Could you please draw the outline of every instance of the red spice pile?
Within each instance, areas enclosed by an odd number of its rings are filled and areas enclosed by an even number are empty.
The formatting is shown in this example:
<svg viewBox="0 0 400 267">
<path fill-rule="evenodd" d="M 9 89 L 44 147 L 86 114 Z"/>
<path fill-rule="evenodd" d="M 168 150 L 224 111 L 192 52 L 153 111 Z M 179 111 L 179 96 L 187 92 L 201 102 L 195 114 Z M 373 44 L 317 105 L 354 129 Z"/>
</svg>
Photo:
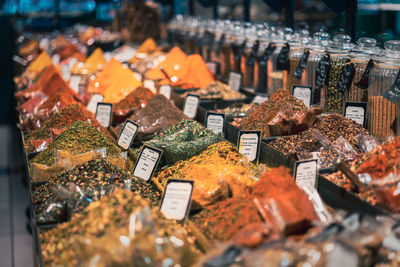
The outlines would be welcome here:
<svg viewBox="0 0 400 267">
<path fill-rule="evenodd" d="M 43 110 L 45 113 L 50 112 L 56 107 L 60 110 L 63 107 L 70 104 L 79 103 L 76 99 L 74 94 L 71 94 L 71 91 L 64 87 L 60 87 L 56 95 L 53 95 L 46 101 L 40 106 L 40 110 Z"/>
<path fill-rule="evenodd" d="M 275 227 L 282 228 L 283 234 L 294 234 L 300 225 L 303 227 L 313 220 L 317 219 L 313 206 L 304 192 L 298 188 L 293 178 L 289 173 L 289 170 L 283 167 L 268 170 L 257 182 L 253 184 L 244 192 L 242 196 L 228 199 L 209 206 L 199 213 L 193 216 L 193 220 L 210 239 L 224 241 L 230 240 L 243 229 L 247 226 L 262 223 L 262 218 L 258 213 L 260 210 L 262 214 L 268 221 L 268 228 L 273 232 Z M 270 202 L 275 202 L 284 225 L 276 225 L 276 214 L 269 210 L 262 208 L 257 209 L 254 201 L 257 198 L 259 203 Z"/>
</svg>

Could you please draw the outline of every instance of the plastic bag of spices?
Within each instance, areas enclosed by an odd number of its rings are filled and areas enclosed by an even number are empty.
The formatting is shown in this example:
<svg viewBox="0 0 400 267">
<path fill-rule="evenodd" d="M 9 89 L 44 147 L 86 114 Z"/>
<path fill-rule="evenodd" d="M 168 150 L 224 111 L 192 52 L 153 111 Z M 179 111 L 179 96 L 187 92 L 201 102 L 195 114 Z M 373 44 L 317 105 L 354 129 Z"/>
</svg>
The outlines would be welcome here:
<svg viewBox="0 0 400 267">
<path fill-rule="evenodd" d="M 378 140 L 374 137 L 373 136 L 362 133 L 355 137 L 357 141 L 357 145 L 361 152 L 363 153 L 367 153 L 371 151 L 379 144 Z"/>
<path fill-rule="evenodd" d="M 95 150 L 86 152 L 81 154 L 75 155 L 68 151 L 60 150 L 56 150 L 54 159 L 55 161 L 55 165 L 62 165 L 67 170 L 69 170 L 73 168 L 78 165 L 83 164 L 91 160 L 98 158 L 106 158 L 107 156 L 107 152 L 106 148 L 102 148 Z"/>
<path fill-rule="evenodd" d="M 48 98 L 48 96 L 42 92 L 38 92 L 35 96 L 30 99 L 22 104 L 22 105 L 18 107 L 19 112 L 23 114 L 32 114 L 36 112 L 40 107 Z"/>
<path fill-rule="evenodd" d="M 399 169 L 400 165 L 400 159 L 398 159 L 396 164 L 398 168 L 394 168 L 395 170 L 382 179 L 371 179 L 369 183 L 378 197 L 379 198 L 378 203 L 390 211 L 396 213 L 400 212 L 400 173 Z"/>
<path fill-rule="evenodd" d="M 33 182 L 39 182 L 46 181 L 65 172 L 65 167 L 62 165 L 58 165 L 48 166 L 43 164 L 35 163 L 32 162 L 30 165 L 30 171 L 31 177 Z"/>
</svg>

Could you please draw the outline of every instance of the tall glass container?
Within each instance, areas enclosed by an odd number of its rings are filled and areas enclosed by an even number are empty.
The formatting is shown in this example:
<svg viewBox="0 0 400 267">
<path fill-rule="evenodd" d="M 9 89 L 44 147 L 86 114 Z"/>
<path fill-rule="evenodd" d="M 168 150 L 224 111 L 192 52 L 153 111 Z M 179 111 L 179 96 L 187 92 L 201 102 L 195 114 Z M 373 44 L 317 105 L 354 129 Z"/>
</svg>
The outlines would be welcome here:
<svg viewBox="0 0 400 267">
<path fill-rule="evenodd" d="M 396 41 L 388 41 L 384 44 L 385 50 L 378 56 L 374 58 L 374 66 L 371 71 L 369 76 L 368 99 L 368 129 L 372 135 L 384 137 L 392 135 L 399 135 L 399 104 L 395 104 L 383 97 L 381 95 L 393 85 L 400 69 L 400 41 Z"/>
<path fill-rule="evenodd" d="M 259 47 L 259 42 L 257 39 L 257 29 L 255 25 L 251 25 L 251 26 L 245 29 L 246 46 L 242 53 L 241 64 L 241 71 L 243 75 L 242 86 L 246 88 L 254 88 L 254 69 Z"/>
<path fill-rule="evenodd" d="M 309 34 L 308 30 L 301 30 L 303 31 L 295 32 L 293 40 L 288 44 L 290 45 L 289 60 L 289 69 L 286 73 L 287 78 L 286 79 L 287 83 L 286 84 L 286 88 L 290 93 L 294 85 L 306 85 L 307 80 L 307 76 L 306 71 L 303 71 L 300 79 L 294 76 L 295 73 L 299 65 L 301 58 L 305 52 L 306 45 L 309 41 Z"/>
<path fill-rule="evenodd" d="M 349 51 L 355 46 L 351 42 L 351 37 L 343 34 L 339 34 L 334 37 L 333 41 L 327 50 L 330 54 L 330 68 L 328 78 L 328 83 L 325 89 L 325 105 L 324 110 L 328 113 L 337 113 L 342 114 L 344 106 L 344 93 L 339 90 L 337 85 L 343 68 L 349 58 Z"/>
<path fill-rule="evenodd" d="M 224 24 L 223 31 L 223 35 L 221 35 L 221 37 L 220 42 L 218 46 L 219 58 L 220 68 L 221 78 L 224 82 L 228 80 L 229 73 L 231 69 L 230 62 L 230 49 L 232 36 L 231 21 L 227 20 Z"/>
<path fill-rule="evenodd" d="M 250 27 L 248 23 L 244 25 L 239 22 L 235 22 L 234 24 L 233 22 L 233 28 L 231 38 L 231 42 L 229 55 L 230 65 L 230 71 L 235 71 L 240 72 L 241 70 L 241 64 L 242 54 L 246 46 L 245 32 L 245 28 Z"/>
<path fill-rule="evenodd" d="M 257 59 L 255 63 L 254 72 L 254 87 L 256 92 L 264 94 L 268 93 L 267 89 L 268 87 L 268 74 L 267 70 L 269 59 L 268 61 L 268 57 L 274 52 L 275 46 L 270 41 L 270 33 L 268 25 L 259 25 L 257 28 L 257 38 L 259 42 L 259 46 L 257 55 Z"/>
<path fill-rule="evenodd" d="M 355 67 L 355 73 L 353 81 L 350 88 L 346 92 L 346 101 L 355 102 L 368 102 L 368 93 L 367 89 L 361 88 L 356 85 L 361 79 L 367 66 L 370 59 L 377 53 L 379 48 L 376 45 L 377 41 L 372 38 L 360 38 L 358 41 L 358 46 L 353 49 L 350 54 L 351 60 Z"/>
<path fill-rule="evenodd" d="M 283 70 L 278 68 L 278 58 L 281 53 L 282 49 L 290 49 L 288 42 L 292 39 L 292 31 L 289 27 L 284 29 L 280 29 L 276 31 L 271 33 L 271 42 L 274 42 L 276 48 L 272 54 L 268 62 L 267 70 L 268 80 L 268 94 L 270 95 L 279 89 L 286 88 L 286 74 L 287 70 Z"/>
</svg>

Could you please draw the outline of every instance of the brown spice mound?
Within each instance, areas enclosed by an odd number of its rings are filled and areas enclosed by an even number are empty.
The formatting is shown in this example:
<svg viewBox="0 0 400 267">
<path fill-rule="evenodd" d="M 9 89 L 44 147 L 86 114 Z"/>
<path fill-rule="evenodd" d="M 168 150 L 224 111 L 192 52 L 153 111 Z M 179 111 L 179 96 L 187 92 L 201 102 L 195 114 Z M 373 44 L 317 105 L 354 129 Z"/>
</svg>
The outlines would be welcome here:
<svg viewBox="0 0 400 267">
<path fill-rule="evenodd" d="M 354 121 L 339 114 L 331 114 L 320 116 L 319 120 L 308 130 L 298 135 L 294 135 L 287 137 L 280 137 L 268 144 L 275 149 L 291 157 L 297 158 L 297 154 L 304 152 L 316 152 L 322 145 L 312 137 L 311 132 L 315 129 L 332 142 L 335 142 L 342 135 L 350 145 L 358 152 L 359 151 L 355 137 L 359 134 L 368 134 L 368 131 Z"/>
<path fill-rule="evenodd" d="M 290 93 L 286 90 L 282 89 L 277 91 L 266 101 L 262 103 L 250 114 L 244 118 L 239 123 L 239 128 L 242 130 L 261 130 L 264 138 L 270 137 L 270 132 L 268 124 L 278 113 L 281 109 L 288 105 L 291 107 L 294 113 L 304 112 L 307 108 L 302 101 L 290 95 Z"/>
<path fill-rule="evenodd" d="M 237 233 L 248 225 L 255 223 L 261 223 L 262 219 L 254 202 L 254 198 L 261 202 L 273 200 L 279 208 L 279 215 L 283 218 L 284 225 L 278 225 L 275 218 L 276 214 L 266 209 L 262 209 L 263 217 L 266 217 L 267 223 L 272 231 L 276 230 L 275 227 L 280 228 L 287 234 L 294 233 L 287 230 L 294 229 L 297 224 L 305 225 L 302 222 L 315 220 L 317 218 L 312 204 L 308 199 L 307 195 L 297 186 L 293 178 L 289 173 L 289 170 L 283 167 L 268 170 L 258 181 L 247 188 L 240 197 L 236 197 L 228 199 L 207 207 L 192 218 L 194 221 L 209 238 L 214 240 L 227 241 L 234 237 Z"/>
<path fill-rule="evenodd" d="M 146 106 L 135 114 L 129 117 L 129 120 L 133 121 L 139 125 L 138 133 L 136 139 L 139 140 L 149 140 L 154 136 L 162 132 L 175 125 L 182 120 L 187 118 L 181 110 L 180 110 L 169 100 L 162 95 L 157 95 L 150 100 Z M 115 130 L 119 133 L 122 129 L 123 125 L 121 125 Z"/>
</svg>

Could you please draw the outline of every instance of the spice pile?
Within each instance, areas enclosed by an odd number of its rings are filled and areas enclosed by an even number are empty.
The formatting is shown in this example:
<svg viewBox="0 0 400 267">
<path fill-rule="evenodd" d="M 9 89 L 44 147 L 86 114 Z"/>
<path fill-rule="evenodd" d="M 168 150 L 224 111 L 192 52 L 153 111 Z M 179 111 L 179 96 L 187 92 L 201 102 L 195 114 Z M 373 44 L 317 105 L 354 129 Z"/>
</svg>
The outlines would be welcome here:
<svg viewBox="0 0 400 267">
<path fill-rule="evenodd" d="M 102 94 L 104 97 L 103 102 L 117 103 L 123 99 L 132 92 L 138 88 L 141 84 L 135 77 L 134 73 L 128 68 L 123 66 L 121 62 L 113 58 L 105 65 L 102 71 L 98 74 L 94 80 L 90 79 L 89 84 L 87 90 L 88 93 L 93 93 Z"/>
<path fill-rule="evenodd" d="M 149 89 L 143 87 L 139 87 L 119 102 L 113 106 L 113 113 L 114 123 L 120 123 L 124 122 L 127 117 L 137 112 L 141 109 L 145 107 L 150 100 L 154 95 Z"/>
<path fill-rule="evenodd" d="M 106 62 L 103 51 L 99 48 L 96 48 L 84 63 L 80 62 L 76 62 L 73 66 L 71 70 L 71 73 L 77 75 L 89 75 L 96 72 L 101 70 L 107 62 Z"/>
<path fill-rule="evenodd" d="M 254 109 L 254 111 L 237 123 L 234 123 L 242 130 L 261 130 L 264 138 L 271 136 L 270 131 L 268 124 L 272 119 L 274 119 L 281 110 L 287 108 L 291 110 L 293 115 L 305 112 L 307 109 L 302 101 L 290 95 L 290 94 L 287 90 L 281 89 L 272 94 L 270 98 L 262 103 L 258 105 L 258 107 Z"/>
<path fill-rule="evenodd" d="M 186 230 L 174 222 L 164 219 L 157 208 L 150 208 L 148 202 L 128 191 L 116 189 L 114 193 L 98 201 L 92 203 L 80 214 L 73 217 L 71 221 L 60 225 L 56 228 L 49 231 L 41 233 L 40 238 L 44 265 L 58 265 L 79 266 L 85 263 L 89 264 L 98 258 L 101 263 L 110 266 L 114 265 L 157 266 L 166 261 L 184 266 L 190 266 L 196 261 L 198 253 L 193 244 L 193 237 L 189 236 Z"/>
<path fill-rule="evenodd" d="M 93 127 L 89 122 L 77 121 L 73 125 L 63 132 L 51 143 L 47 149 L 39 153 L 31 162 L 42 164 L 49 166 L 54 165 L 56 152 L 58 150 L 71 152 L 75 155 L 94 150 L 104 148 L 106 148 L 107 155 L 118 158 L 121 158 L 121 154 L 122 150 L 118 147 L 110 140 Z M 126 164 L 131 166 L 132 162 L 128 159 Z"/>
<path fill-rule="evenodd" d="M 185 160 L 200 153 L 210 145 L 221 140 L 219 136 L 214 134 L 211 130 L 205 128 L 196 121 L 188 120 L 184 119 L 174 126 L 145 143 L 149 145 L 163 150 L 163 158 L 167 164 L 173 164 L 180 160 Z"/>
<path fill-rule="evenodd" d="M 133 192 L 150 201 L 151 206 L 157 206 L 160 199 L 160 193 L 150 184 L 141 179 L 133 177 L 130 172 L 125 172 L 112 165 L 104 159 L 94 159 L 82 165 L 77 166 L 73 169 L 41 185 L 33 187 L 32 194 L 35 211 L 38 223 L 59 222 L 59 218 L 62 214 L 63 209 L 66 204 L 73 214 L 81 212 L 88 205 L 93 201 L 97 201 L 106 195 L 113 192 L 115 187 L 128 189 Z"/>
<path fill-rule="evenodd" d="M 210 239 L 215 240 L 226 241 L 231 239 L 243 229 L 262 223 L 262 217 L 264 218 L 268 231 L 263 235 L 267 235 L 274 231 L 280 231 L 288 235 L 297 232 L 301 227 L 304 232 L 309 226 L 309 222 L 317 219 L 313 206 L 308 197 L 296 184 L 288 169 L 281 167 L 268 170 L 257 182 L 251 185 L 238 196 L 218 202 L 206 208 L 192 217 L 194 221 L 206 235 Z M 262 241 L 264 237 L 261 235 L 257 243 Z M 262 214 L 261 218 L 258 212 Z"/>
<path fill-rule="evenodd" d="M 149 140 L 154 136 L 158 134 L 163 132 L 173 126 L 186 117 L 181 110 L 180 110 L 174 105 L 166 98 L 162 95 L 157 95 L 150 100 L 145 107 L 128 118 L 139 125 L 139 127 L 136 139 L 139 140 Z M 119 133 L 122 129 L 123 125 L 121 125 L 115 129 Z"/>
<path fill-rule="evenodd" d="M 214 82 L 202 88 L 192 91 L 188 92 L 183 95 L 185 98 L 187 94 L 190 94 L 199 95 L 202 100 L 235 100 L 244 99 L 245 95 L 239 92 L 232 89 L 229 85 L 219 82 Z"/>
<path fill-rule="evenodd" d="M 366 188 L 361 188 L 360 191 L 359 196 L 372 204 L 378 204 L 393 212 L 400 212 L 400 198 L 397 193 L 400 180 L 399 176 L 400 158 L 400 137 L 395 137 L 393 140 L 383 145 L 380 145 L 368 153 L 362 154 L 351 163 L 351 170 L 360 177 L 366 176 L 369 177 L 362 180 L 369 186 Z M 351 185 L 347 178 L 340 172 L 327 176 L 328 179 L 345 188 L 350 190 Z"/>
<path fill-rule="evenodd" d="M 92 113 L 88 112 L 82 105 L 78 104 L 71 104 L 64 107 L 58 112 L 52 115 L 40 125 L 37 125 L 39 129 L 33 131 L 25 134 L 26 148 L 27 152 L 35 152 L 38 148 L 42 149 L 46 148 L 53 140 L 57 136 L 63 132 L 67 127 L 71 126 L 74 122 L 79 121 L 87 121 L 91 123 L 93 127 L 100 131 L 103 135 L 107 136 L 111 140 L 113 140 L 112 136 L 109 131 L 100 125 L 94 117 Z"/>
<path fill-rule="evenodd" d="M 238 152 L 237 148 L 233 147 L 228 141 L 221 141 L 210 146 L 200 154 L 187 160 L 178 162 L 174 165 L 162 171 L 157 175 L 156 180 L 164 187 L 168 179 L 187 179 L 196 181 L 193 196 L 193 200 L 198 204 L 202 206 L 209 205 L 226 198 L 233 196 L 240 196 L 246 186 L 252 183 L 260 174 L 254 165 L 248 163 L 242 155 Z"/>
<path fill-rule="evenodd" d="M 306 153 L 315 152 L 325 145 L 336 147 L 333 149 L 328 149 L 327 154 L 324 154 L 327 158 L 332 158 L 335 156 L 329 154 L 335 153 L 335 148 L 336 149 L 343 150 L 343 148 L 340 144 L 334 145 L 340 137 L 343 137 L 347 143 L 351 145 L 351 148 L 358 152 L 360 151 L 357 145 L 356 136 L 360 134 L 368 134 L 368 132 L 360 125 L 350 119 L 338 114 L 321 115 L 318 121 L 308 130 L 297 135 L 293 135 L 286 137 L 279 137 L 270 143 L 269 145 L 287 155 L 296 159 L 299 159 L 299 155 Z M 315 130 L 322 135 L 322 139 L 327 139 L 325 142 L 315 135 Z M 332 161 L 327 162 L 323 167 L 330 167 Z M 329 143 L 333 141 L 333 145 Z"/>
<path fill-rule="evenodd" d="M 202 88 L 208 85 L 214 81 L 214 78 L 201 56 L 197 54 L 188 56 L 181 50 L 177 47 L 174 47 L 166 56 L 164 61 L 154 68 L 146 72 L 146 78 L 153 80 L 160 80 L 159 84 L 170 84 L 171 86 L 188 89 L 193 88 Z"/>
</svg>

